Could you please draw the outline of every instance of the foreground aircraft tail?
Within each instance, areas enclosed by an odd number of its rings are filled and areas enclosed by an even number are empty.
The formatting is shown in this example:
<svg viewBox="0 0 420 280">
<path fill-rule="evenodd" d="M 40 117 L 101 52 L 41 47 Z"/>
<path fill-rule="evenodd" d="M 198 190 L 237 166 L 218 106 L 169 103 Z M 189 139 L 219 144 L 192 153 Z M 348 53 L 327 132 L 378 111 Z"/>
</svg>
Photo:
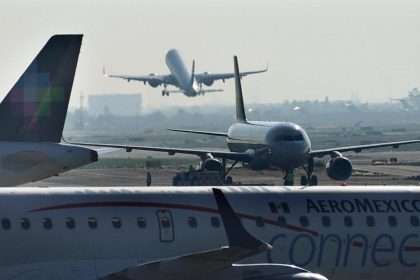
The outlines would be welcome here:
<svg viewBox="0 0 420 280">
<path fill-rule="evenodd" d="M 75 72 L 82 40 L 82 35 L 56 35 L 51 37 L 44 47 L 39 53 L 13 87 L 0 105 L 0 141 L 56 142 L 60 142 L 64 125 L 66 115 Z"/>
<path fill-rule="evenodd" d="M 235 85 L 236 105 L 236 115 L 237 121 L 242 122 L 247 122 L 246 117 L 243 99 L 242 89 L 241 82 L 241 78 L 238 64 L 238 60 L 237 56 L 234 56 L 234 65 Z"/>
</svg>

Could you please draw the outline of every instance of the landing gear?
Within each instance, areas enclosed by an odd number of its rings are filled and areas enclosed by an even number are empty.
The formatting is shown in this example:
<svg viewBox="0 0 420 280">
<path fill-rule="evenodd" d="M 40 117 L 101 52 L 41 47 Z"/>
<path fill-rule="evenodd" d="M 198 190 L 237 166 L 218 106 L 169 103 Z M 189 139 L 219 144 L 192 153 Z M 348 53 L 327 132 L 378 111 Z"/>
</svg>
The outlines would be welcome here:
<svg viewBox="0 0 420 280">
<path fill-rule="evenodd" d="M 306 176 L 302 176 L 301 179 L 301 185 L 304 186 L 308 185 L 310 186 L 314 186 L 318 185 L 318 179 L 316 175 L 313 175 L 314 165 L 314 159 L 312 158 L 310 158 L 306 167 L 305 170 L 307 174 Z"/>
<path fill-rule="evenodd" d="M 166 84 L 162 85 L 164 86 L 164 89 L 162 91 L 162 96 L 169 96 L 169 92 L 167 90 L 167 85 Z"/>
<path fill-rule="evenodd" d="M 293 186 L 294 184 L 294 171 L 293 169 L 291 170 L 286 170 L 284 178 L 284 186 Z"/>
<path fill-rule="evenodd" d="M 306 175 L 302 175 L 300 181 L 300 185 L 302 186 L 306 186 L 308 183 L 308 177 Z"/>
<path fill-rule="evenodd" d="M 309 180 L 309 184 L 310 186 L 314 186 L 318 185 L 318 180 L 317 175 L 312 175 Z"/>
</svg>

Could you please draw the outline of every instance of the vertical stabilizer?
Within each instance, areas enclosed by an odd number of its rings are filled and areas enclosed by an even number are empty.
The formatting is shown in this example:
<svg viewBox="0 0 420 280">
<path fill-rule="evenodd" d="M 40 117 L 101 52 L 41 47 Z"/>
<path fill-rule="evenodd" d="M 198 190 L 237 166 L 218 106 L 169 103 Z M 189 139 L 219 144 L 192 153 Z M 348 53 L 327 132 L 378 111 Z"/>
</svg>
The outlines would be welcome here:
<svg viewBox="0 0 420 280">
<path fill-rule="evenodd" d="M 247 122 L 246 117 L 243 98 L 241 82 L 241 79 L 239 69 L 237 56 L 234 56 L 234 67 L 235 85 L 236 105 L 236 115 L 237 121 L 242 122 Z"/>
<path fill-rule="evenodd" d="M 193 60 L 192 64 L 191 77 L 190 82 L 190 86 L 193 86 L 195 78 L 195 60 Z"/>
<path fill-rule="evenodd" d="M 82 35 L 56 35 L 51 37 L 44 47 L 39 53 L 19 79 L 7 95 L 0 105 L 0 141 L 19 141 L 42 142 L 60 142 L 66 116 L 71 91 L 82 39 Z"/>
</svg>

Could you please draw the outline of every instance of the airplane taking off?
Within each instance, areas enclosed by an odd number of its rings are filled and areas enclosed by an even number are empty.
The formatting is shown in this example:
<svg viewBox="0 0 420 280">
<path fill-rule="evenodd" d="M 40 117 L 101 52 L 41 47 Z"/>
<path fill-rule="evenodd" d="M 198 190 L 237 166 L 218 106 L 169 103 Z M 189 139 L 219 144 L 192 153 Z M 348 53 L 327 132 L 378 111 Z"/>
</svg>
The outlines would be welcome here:
<svg viewBox="0 0 420 280">
<path fill-rule="evenodd" d="M 234 65 L 236 96 L 236 116 L 237 122 L 231 125 L 227 132 L 219 132 L 176 129 L 171 129 L 175 131 L 199 134 L 225 137 L 230 151 L 222 151 L 182 148 L 141 146 L 114 144 L 84 143 L 71 143 L 79 145 L 119 148 L 124 149 L 128 152 L 135 150 L 143 150 L 163 152 L 173 155 L 177 153 L 198 155 L 201 159 L 201 170 L 217 170 L 226 176 L 226 160 L 231 160 L 235 162 L 246 162 L 251 169 L 260 170 L 272 167 L 280 168 L 285 172 L 284 185 L 294 185 L 294 170 L 301 167 L 305 169 L 307 175 L 301 177 L 301 185 L 318 185 L 317 176 L 313 174 L 314 166 L 314 158 L 327 156 L 331 157 L 326 166 L 327 175 L 333 180 L 346 180 L 352 176 L 352 165 L 350 160 L 342 155 L 343 152 L 359 152 L 366 149 L 389 147 L 397 148 L 401 145 L 420 143 L 420 140 L 412 140 L 340 147 L 312 151 L 310 138 L 304 129 L 295 123 L 284 122 L 248 121 L 246 117 L 237 57 L 234 56 Z"/>
<path fill-rule="evenodd" d="M 416 187 L 324 187 L 295 189 L 284 187 L 232 187 L 213 189 L 207 187 L 151 188 L 138 187 L 84 188 L 80 187 L 50 188 L 0 188 L 0 247 L 0 279 L 9 280 L 94 280 L 140 280 L 144 279 L 173 280 L 195 279 L 204 280 L 325 280 L 329 279 L 342 280 L 368 279 L 393 280 L 417 280 L 420 266 L 420 190 Z"/>
<path fill-rule="evenodd" d="M 235 77 L 233 73 L 210 73 L 206 72 L 202 73 L 195 73 L 195 62 L 193 59 L 191 73 L 189 72 L 182 59 L 179 53 L 176 49 L 172 49 L 167 52 L 165 60 L 167 66 L 171 74 L 161 75 L 153 73 L 145 76 L 129 75 L 124 75 L 106 74 L 105 70 L 103 71 L 105 76 L 115 78 L 119 78 L 127 80 L 128 82 L 133 81 L 139 81 L 145 84 L 147 83 L 154 88 L 163 85 L 162 96 L 168 96 L 172 93 L 182 93 L 190 98 L 210 92 L 219 92 L 224 90 L 218 89 L 203 89 L 203 84 L 206 86 L 211 86 L 215 81 L 220 80 L 224 81 Z M 248 75 L 266 72 L 268 69 L 266 68 L 262 70 L 243 72 L 239 75 L 243 77 Z M 167 87 L 169 84 L 178 88 L 178 90 L 168 90 Z"/>
<path fill-rule="evenodd" d="M 96 161 L 98 156 L 97 152 L 86 148 L 60 144 L 70 96 L 83 35 L 57 35 L 50 38 L 44 47 L 32 62 L 0 104 L 0 186 L 12 186 L 46 178 L 92 162 Z"/>
</svg>

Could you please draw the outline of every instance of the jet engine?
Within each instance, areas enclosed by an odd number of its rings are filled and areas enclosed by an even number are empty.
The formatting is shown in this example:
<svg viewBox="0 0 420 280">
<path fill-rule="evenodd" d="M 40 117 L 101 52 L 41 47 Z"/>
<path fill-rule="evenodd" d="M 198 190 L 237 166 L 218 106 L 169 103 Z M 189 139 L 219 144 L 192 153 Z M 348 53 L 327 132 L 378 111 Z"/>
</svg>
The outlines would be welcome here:
<svg viewBox="0 0 420 280">
<path fill-rule="evenodd" d="M 216 159 L 212 158 L 208 158 L 202 162 L 202 169 L 208 170 L 211 171 L 219 171 L 223 170 L 223 166 L 222 162 Z"/>
<path fill-rule="evenodd" d="M 247 152 L 254 157 L 253 158 L 248 164 L 248 167 L 253 170 L 261 170 L 265 169 L 269 167 L 269 157 L 270 152 L 268 149 L 262 148 L 264 149 L 252 150 L 248 150 Z"/>
<path fill-rule="evenodd" d="M 205 79 L 201 82 L 207 86 L 209 86 L 213 85 L 214 81 L 214 80 L 207 79 L 209 80 Z"/>
<path fill-rule="evenodd" d="M 347 158 L 342 156 L 338 156 L 333 158 L 329 160 L 326 166 L 327 175 L 332 179 L 337 180 L 346 180 L 351 177 L 352 173 L 352 166 L 351 161 Z"/>
<path fill-rule="evenodd" d="M 155 88 L 158 87 L 161 83 L 162 82 L 158 79 L 152 79 L 148 81 L 148 82 L 150 86 Z M 157 75 L 154 73 L 150 73 L 149 76 L 152 77 Z"/>
</svg>

